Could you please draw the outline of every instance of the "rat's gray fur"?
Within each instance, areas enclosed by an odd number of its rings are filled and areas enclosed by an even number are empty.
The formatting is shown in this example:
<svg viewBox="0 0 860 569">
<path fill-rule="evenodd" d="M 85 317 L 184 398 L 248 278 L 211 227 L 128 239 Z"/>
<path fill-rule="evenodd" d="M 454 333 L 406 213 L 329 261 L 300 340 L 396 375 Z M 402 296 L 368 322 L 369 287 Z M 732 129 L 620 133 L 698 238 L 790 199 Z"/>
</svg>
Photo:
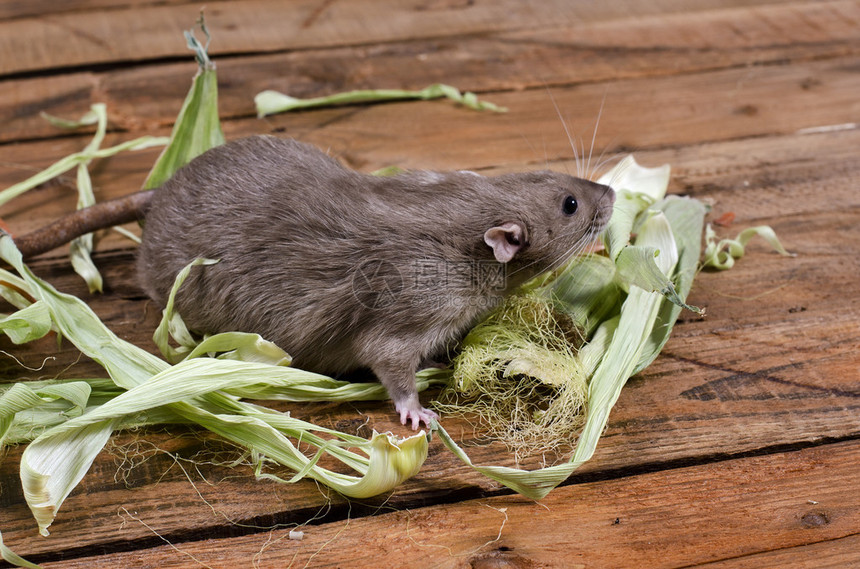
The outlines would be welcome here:
<svg viewBox="0 0 860 569">
<path fill-rule="evenodd" d="M 198 157 L 155 192 L 148 214 L 138 263 L 145 291 L 163 305 L 179 271 L 198 256 L 220 260 L 217 264 L 195 268 L 177 296 L 177 310 L 193 330 L 212 332 L 235 330 L 258 333 L 290 352 L 297 367 L 324 373 L 338 373 L 369 366 L 388 390 L 403 418 L 428 421 L 433 415 L 419 406 L 414 377 L 420 362 L 446 348 L 518 285 L 538 273 L 557 266 L 593 238 L 609 219 L 614 193 L 605 186 L 548 171 L 487 177 L 468 172 L 415 172 L 379 178 L 351 171 L 315 148 L 293 140 L 258 135 L 221 146 Z M 499 264 L 484 235 L 488 229 L 507 225 L 521 227 L 524 234 L 512 261 Z M 561 205 L 566 195 L 574 195 L 580 205 L 575 215 L 564 216 Z"/>
</svg>

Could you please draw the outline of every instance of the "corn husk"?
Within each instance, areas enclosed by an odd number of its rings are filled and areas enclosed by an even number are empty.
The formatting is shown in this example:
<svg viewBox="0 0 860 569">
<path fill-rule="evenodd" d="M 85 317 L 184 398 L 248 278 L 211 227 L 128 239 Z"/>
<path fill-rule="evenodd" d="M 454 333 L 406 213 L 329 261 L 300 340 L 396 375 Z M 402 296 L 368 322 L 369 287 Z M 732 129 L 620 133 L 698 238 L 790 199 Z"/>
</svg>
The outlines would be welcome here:
<svg viewBox="0 0 860 569">
<path fill-rule="evenodd" d="M 103 366 L 120 393 L 97 407 L 86 405 L 82 390 L 75 399 L 63 391 L 63 398 L 85 411 L 43 432 L 28 445 L 21 459 L 21 479 L 25 497 L 44 536 L 63 500 L 79 482 L 114 430 L 128 424 L 130 418 L 156 411 L 161 421 L 197 424 L 297 472 L 291 482 L 309 476 L 352 498 L 368 497 L 389 490 L 416 472 L 426 456 L 427 438 L 423 432 L 406 439 L 377 433 L 369 440 L 322 428 L 241 400 L 275 390 L 281 399 L 294 401 L 385 398 L 385 391 L 380 384 L 351 384 L 290 367 L 268 363 L 204 357 L 187 358 L 174 366 L 115 336 L 80 299 L 59 292 L 33 274 L 22 261 L 9 236 L 0 237 L 0 256 L 18 271 L 36 302 L 25 311 L 40 303 L 49 310 L 53 326 L 77 348 Z M 25 404 L 38 402 L 23 388 L 8 391 L 9 405 L 0 410 L 0 416 L 15 417 Z M 321 454 L 327 453 L 356 470 L 359 476 L 337 473 L 316 465 Z M 318 448 L 310 459 L 290 439 Z M 66 389 L 85 390 L 82 383 L 60 383 Z M 223 336 L 221 347 L 236 349 Z"/>
<path fill-rule="evenodd" d="M 642 168 L 629 158 L 608 175 L 617 191 L 616 210 L 604 235 L 607 255 L 576 259 L 554 279 L 542 278 L 537 286 L 526 285 L 529 294 L 540 294 L 557 309 L 564 310 L 589 334 L 590 339 L 573 358 L 588 377 L 588 389 L 584 423 L 572 455 L 567 462 L 531 471 L 508 467 L 475 465 L 440 425 L 437 431 L 446 446 L 462 460 L 483 474 L 530 498 L 540 499 L 592 456 L 607 422 L 610 411 L 627 379 L 650 364 L 668 339 L 672 327 L 682 307 L 696 271 L 705 209 L 699 201 L 665 196 L 669 168 L 652 169 Z"/>
</svg>

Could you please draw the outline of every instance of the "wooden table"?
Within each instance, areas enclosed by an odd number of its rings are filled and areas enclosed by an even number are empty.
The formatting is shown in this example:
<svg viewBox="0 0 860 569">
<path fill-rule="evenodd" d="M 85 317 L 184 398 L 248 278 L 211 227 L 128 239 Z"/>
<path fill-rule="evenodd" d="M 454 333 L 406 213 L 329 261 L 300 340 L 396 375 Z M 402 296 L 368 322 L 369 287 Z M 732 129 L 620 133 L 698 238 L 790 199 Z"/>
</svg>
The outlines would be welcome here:
<svg viewBox="0 0 860 569">
<path fill-rule="evenodd" d="M 860 40 L 860 3 L 855 1 L 691 0 L 576 2 L 565 1 L 369 0 L 361 2 L 207 1 L 206 14 L 219 75 L 221 113 L 227 138 L 269 132 L 315 143 L 354 168 L 367 172 L 385 166 L 499 172 L 548 167 L 572 171 L 573 155 L 562 121 L 589 146 L 598 112 L 604 105 L 594 144 L 594 155 L 633 153 L 643 165 L 672 164 L 671 191 L 712 202 L 711 220 L 731 211 L 736 217 L 726 237 L 748 226 L 770 224 L 796 258 L 780 257 L 758 242 L 730 272 L 699 274 L 689 302 L 707 307 L 707 318 L 684 313 L 660 358 L 626 385 L 593 459 L 539 504 L 518 496 L 471 471 L 434 440 L 424 470 L 390 495 L 352 503 L 308 482 L 287 485 L 255 480 L 251 468 L 222 466 L 236 453 L 210 435 L 177 427 L 118 434 L 59 512 L 49 538 L 40 538 L 21 493 L 17 472 L 22 448 L 11 448 L 0 466 L 0 526 L 6 545 L 46 567 L 713 567 L 860 567 Z M 106 145 L 146 134 L 167 135 L 196 68 L 180 32 L 193 26 L 201 5 L 180 0 L 38 0 L 0 3 L 0 189 L 87 145 L 90 134 L 60 132 L 39 117 L 40 111 L 75 119 L 96 102 L 107 102 L 111 128 Z M 83 297 L 118 335 L 149 349 L 158 312 L 134 283 L 134 245 L 113 233 L 99 240 L 95 257 L 106 278 L 106 294 L 89 295 L 60 250 L 32 261 L 36 271 L 60 289 Z M 511 109 L 505 115 L 472 112 L 443 101 L 343 107 L 256 119 L 251 99 L 268 87 L 305 98 L 358 88 L 420 88 L 435 82 L 451 83 Z M 20 348 L 3 338 L 2 379 L 88 376 L 101 369 L 52 337 Z M 73 176 L 67 175 L 7 204 L 0 214 L 16 234 L 41 226 L 74 208 Z M 402 433 L 389 403 L 291 406 L 294 416 L 366 435 L 371 428 Z M 98 200 L 138 189 L 158 150 L 122 154 L 91 166 Z M 510 455 L 496 444 L 469 447 L 477 463 L 510 463 Z M 468 442 L 478 436 L 453 420 L 449 428 Z M 296 524 L 303 524 L 304 541 L 287 538 Z"/>
</svg>

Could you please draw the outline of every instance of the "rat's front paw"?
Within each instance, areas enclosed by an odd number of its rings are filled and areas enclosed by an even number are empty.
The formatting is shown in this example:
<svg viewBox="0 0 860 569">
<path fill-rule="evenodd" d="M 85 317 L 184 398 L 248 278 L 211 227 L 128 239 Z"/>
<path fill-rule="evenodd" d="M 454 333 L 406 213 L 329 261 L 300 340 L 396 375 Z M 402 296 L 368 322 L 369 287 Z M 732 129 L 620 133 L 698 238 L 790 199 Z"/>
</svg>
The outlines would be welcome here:
<svg viewBox="0 0 860 569">
<path fill-rule="evenodd" d="M 410 422 L 413 430 L 417 430 L 422 421 L 429 429 L 431 420 L 438 419 L 438 415 L 434 412 L 421 406 L 417 399 L 401 402 L 395 404 L 396 409 L 400 416 L 401 423 L 405 425 Z"/>
</svg>

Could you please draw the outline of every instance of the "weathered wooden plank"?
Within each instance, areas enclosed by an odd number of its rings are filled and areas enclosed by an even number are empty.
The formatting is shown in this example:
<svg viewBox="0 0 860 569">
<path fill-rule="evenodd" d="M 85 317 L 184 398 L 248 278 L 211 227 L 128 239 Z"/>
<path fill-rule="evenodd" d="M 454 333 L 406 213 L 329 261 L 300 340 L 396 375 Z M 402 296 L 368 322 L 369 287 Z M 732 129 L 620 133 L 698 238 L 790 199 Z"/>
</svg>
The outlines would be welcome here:
<svg viewBox="0 0 860 569">
<path fill-rule="evenodd" d="M 219 40 L 212 46 L 212 54 L 261 52 L 314 47 L 378 43 L 410 39 L 476 34 L 504 30 L 553 27 L 573 22 L 596 22 L 614 19 L 686 11 L 703 11 L 749 5 L 738 0 L 693 3 L 682 0 L 664 0 L 620 6 L 613 3 L 572 3 L 559 0 L 530 4 L 509 0 L 491 3 L 383 0 L 339 3 L 305 1 L 286 3 L 269 0 L 218 2 L 207 11 L 207 21 Z M 191 3 L 184 6 L 145 5 L 121 10 L 94 10 L 86 13 L 74 12 L 0 22 L 0 75 L 86 65 L 144 60 L 186 55 L 180 32 L 193 26 L 199 12 L 199 5 Z M 762 5 L 774 4 L 779 0 L 768 0 L 755 3 Z"/>
<path fill-rule="evenodd" d="M 786 567 L 806 567 L 810 557 L 840 539 L 840 552 L 824 556 L 832 560 L 858 558 L 847 550 L 860 528 L 860 496 L 855 490 L 860 480 L 860 445 L 856 441 L 797 451 L 671 470 L 627 478 L 567 486 L 538 503 L 507 496 L 442 505 L 304 527 L 304 541 L 289 540 L 285 529 L 234 538 L 179 543 L 136 552 L 63 560 L 62 567 L 181 567 L 188 566 L 189 558 L 214 566 L 238 566 L 277 567 L 302 565 L 312 560 L 313 567 L 365 566 L 395 566 L 408 558 L 413 565 L 449 568 L 493 566 L 541 567 L 644 566 L 657 568 L 688 567 L 727 559 L 727 567 L 745 566 L 738 559 L 784 560 Z M 810 546 L 806 557 L 792 559 L 788 553 Z"/>
<path fill-rule="evenodd" d="M 253 96 L 264 89 L 276 89 L 301 97 L 313 97 L 348 89 L 373 88 L 420 88 L 433 82 L 448 82 L 462 89 L 482 92 L 552 86 L 712 70 L 729 67 L 825 58 L 860 52 L 855 22 L 860 20 L 860 4 L 841 1 L 810 4 L 781 4 L 752 9 L 717 10 L 696 14 L 683 13 L 594 23 L 578 23 L 548 31 L 543 29 L 449 38 L 435 38 L 374 45 L 239 57 L 217 58 L 220 79 L 220 111 L 223 119 L 254 115 Z M 99 72 L 84 72 L 8 81 L 0 94 L 0 120 L 4 124 L 0 142 L 55 136 L 59 132 L 39 117 L 40 110 L 61 116 L 78 116 L 94 101 L 107 102 L 113 126 L 135 132 L 170 124 L 178 111 L 195 68 L 189 52 L 187 63 L 139 65 Z M 154 82 L 160 86 L 156 93 L 149 88 Z"/>
<path fill-rule="evenodd" d="M 641 153 L 648 164 L 666 160 L 676 166 L 675 189 L 718 198 L 718 207 L 738 213 L 738 226 L 766 222 L 774 224 L 789 246 L 803 257 L 790 261 L 764 255 L 763 248 L 727 275 L 701 275 L 692 301 L 708 305 L 712 315 L 705 321 L 689 319 L 679 325 L 664 357 L 626 389 L 595 459 L 582 473 L 659 467 L 667 461 L 706 460 L 714 454 L 759 451 L 774 445 L 816 442 L 826 437 L 853 437 L 857 432 L 857 357 L 850 348 L 857 342 L 856 267 L 843 264 L 857 258 L 856 232 L 851 233 L 857 209 L 857 130 L 834 133 L 676 146 Z M 149 539 L 150 530 L 130 522 L 117 534 L 118 503 L 129 504 L 129 491 L 113 484 L 113 458 L 100 458 L 93 473 L 67 504 L 49 541 L 33 538 L 33 525 L 19 495 L 3 505 L 14 531 L 5 533 L 8 541 L 34 553 L 106 543 L 121 549 Z M 154 484 L 171 460 L 165 456 L 137 474 L 133 510 L 148 520 L 158 520 L 159 530 L 178 541 L 188 540 L 186 527 L 202 535 L 223 536 L 228 525 L 200 501 L 181 473 Z M 235 520 L 293 520 L 297 511 L 309 517 L 323 501 L 312 484 L 279 489 L 253 482 L 246 472 L 233 486 L 218 485 L 206 499 Z M 452 461 L 449 455 L 436 452 L 423 473 L 394 496 L 390 504 L 407 507 L 452 495 L 473 495 L 496 488 Z M 147 343 L 154 319 L 138 302 L 110 296 L 93 301 L 100 312 L 121 334 Z M 543 157 L 510 150 L 495 155 L 496 148 L 458 146 L 441 157 L 450 167 L 499 166 L 518 169 Z M 140 180 L 153 157 L 130 157 L 129 165 L 113 169 L 124 157 L 99 168 L 96 176 L 103 189 L 120 188 L 131 176 Z M 32 156 L 33 148 L 46 148 L 59 156 L 83 145 L 79 138 L 11 148 L 24 164 L 43 165 L 54 158 Z M 329 406 L 296 412 L 316 420 L 349 421 L 357 412 Z M 129 283 L 130 260 L 108 265 L 127 275 L 108 277 L 129 299 L 138 294 Z M 43 209 L 40 200 L 60 188 L 44 188 L 38 201 L 14 203 L 15 219 Z M 393 427 L 389 409 L 384 404 L 362 408 L 380 428 Z M 775 288 L 763 282 L 776 279 L 789 284 L 757 302 L 740 303 L 721 294 L 750 297 Z M 476 461 L 499 462 L 505 455 L 496 446 L 475 448 Z M 38 373 L 50 376 L 75 359 L 73 350 L 64 351 L 55 366 Z M 843 227 L 847 242 L 839 257 L 833 254 L 833 233 Z M 36 363 L 53 350 L 49 342 L 29 354 L 28 364 Z M 45 263 L 39 269 L 69 284 L 73 278 Z M 3 488 L 15 482 L 14 464 L 3 465 Z M 844 120 L 853 112 L 850 106 L 826 115 L 831 120 Z M 352 114 L 326 113 L 316 114 L 316 129 L 330 118 Z M 824 187 L 831 191 L 826 200 L 808 200 Z M 157 445 L 169 448 L 170 435 L 153 436 Z M 573 102 L 582 90 L 565 91 L 564 102 Z M 587 121 L 588 111 L 575 108 L 574 118 Z M 538 139 L 550 120 L 528 134 Z M 489 129 L 485 136 L 505 136 L 504 129 Z M 403 142 L 392 137 L 385 141 L 390 150 Z M 438 147 L 421 159 L 438 160 Z M 420 120 L 439 120 L 435 110 Z M 271 499 L 273 492 L 284 498 L 281 506 Z M 246 127 L 234 122 L 234 136 Z M 803 107 L 789 105 L 789 112 L 799 112 Z M 363 162 L 371 170 L 373 156 Z M 660 134 L 671 140 L 669 129 Z M 671 86 L 667 81 L 651 88 Z"/>
<path fill-rule="evenodd" d="M 421 167 L 515 170 L 543 165 L 571 168 L 562 126 L 543 89 L 492 95 L 517 108 L 513 117 L 470 115 L 441 102 L 332 110 L 259 121 L 247 120 L 249 97 L 281 61 L 299 67 L 289 74 L 308 95 L 355 86 L 377 86 L 387 67 L 404 84 L 444 73 L 446 59 L 462 58 L 460 87 L 504 92 L 547 82 L 563 114 L 586 141 L 603 94 L 610 89 L 597 149 L 635 148 L 644 163 L 670 162 L 675 169 L 672 190 L 716 200 L 713 218 L 728 210 L 738 214 L 734 230 L 761 223 L 772 224 L 797 258 L 783 260 L 756 244 L 731 273 L 699 275 L 690 301 L 709 306 L 706 320 L 684 315 L 662 357 L 625 388 L 594 460 L 547 500 L 550 511 L 506 495 L 488 499 L 491 507 L 508 507 L 506 514 L 483 507 L 484 500 L 421 508 L 494 494 L 499 487 L 464 468 L 434 441 L 425 470 L 393 494 L 348 507 L 335 496 L 330 516 L 310 527 L 307 541 L 297 544 L 258 528 L 309 521 L 327 501 L 312 482 L 286 486 L 254 481 L 249 469 L 176 463 L 172 455 L 219 463 L 223 447 L 177 428 L 114 437 L 124 447 L 103 454 L 60 513 L 51 539 L 39 539 L 16 484 L 17 448 L 0 465 L 0 526 L 6 542 L 22 552 L 69 567 L 63 556 L 78 566 L 188 566 L 191 559 L 162 545 L 154 531 L 211 566 L 247 566 L 259 552 L 264 565 L 304 564 L 316 550 L 311 564 L 355 565 L 372 553 L 374 566 L 408 562 L 448 566 L 585 564 L 590 565 L 843 566 L 856 560 L 858 435 L 860 271 L 857 102 L 856 2 L 771 5 L 716 9 L 696 1 L 694 15 L 672 14 L 679 2 L 639 3 L 661 17 L 637 18 L 627 6 L 592 7 L 581 25 L 561 20 L 549 26 L 474 19 L 444 37 L 390 35 L 379 22 L 362 31 L 321 2 L 314 25 L 332 31 L 318 46 L 359 44 L 363 47 L 253 56 L 251 72 L 241 72 L 242 58 L 226 57 L 252 45 L 232 40 L 221 62 L 222 94 L 231 138 L 262 130 L 301 135 L 366 170 L 396 162 Z M 193 65 L 182 64 L 14 80 L 10 102 L 21 114 L 8 124 L 24 125 L 44 103 L 73 117 L 105 91 L 113 102 L 112 123 L 128 131 L 110 140 L 165 131 L 184 94 Z M 108 273 L 109 295 L 91 299 L 96 310 L 120 335 L 153 349 L 148 339 L 157 317 L 134 286 L 128 245 L 112 238 L 97 257 Z M 352 405 L 277 406 L 320 424 L 345 430 L 397 428 L 388 403 Z M 21 178 L 21 166 L 39 168 L 86 143 L 83 136 L 0 147 L 0 188 Z M 50 184 L 0 211 L 20 227 L 39 224 L 74 203 L 70 190 Z M 94 168 L 100 198 L 138 187 L 154 153 L 119 157 Z M 48 256 L 36 262 L 37 270 L 65 290 L 90 298 L 62 262 Z M 58 359 L 28 377 L 94 373 L 95 363 L 74 363 L 75 351 L 64 346 Z M 29 349 L 0 344 L 35 367 L 56 349 L 51 338 Z M 477 463 L 512 463 L 500 445 L 485 444 L 468 448 Z M 137 445 L 148 459 L 115 479 L 117 460 Z M 147 95 L 169 68 L 173 108 Z M 815 449 L 714 464 L 719 458 L 818 445 Z M 477 440 L 465 424 L 445 418 L 446 426 L 472 444 Z M 423 3 L 451 19 L 455 2 Z M 339 52 L 373 59 L 358 66 L 336 59 Z M 114 4 L 120 25 L 136 0 Z M 121 52 L 96 54 L 109 66 L 128 57 Z M 843 130 L 805 134 L 797 130 L 841 124 Z M 435 70 L 408 69 L 418 54 Z M 3 363 L 0 378 L 17 378 L 20 372 Z M 495 52 L 498 57 L 482 72 L 478 63 Z M 501 541 L 478 549 L 497 535 L 506 515 Z M 234 38 L 256 27 L 239 22 Z M 446 123 L 457 138 L 435 133 Z M 413 509 L 383 516 L 378 508 Z M 144 7 L 148 18 L 166 7 Z M 38 84 L 38 98 L 21 86 Z"/>
<path fill-rule="evenodd" d="M 734 69 L 684 76 L 620 81 L 611 84 L 613 94 L 607 100 L 596 139 L 595 154 L 634 148 L 638 154 L 648 149 L 795 132 L 824 125 L 842 125 L 849 130 L 860 109 L 855 93 L 860 89 L 860 79 L 852 70 L 856 57 L 745 70 Z M 478 169 L 501 166 L 516 168 L 571 157 L 572 149 L 548 93 L 538 90 L 515 93 L 499 93 L 492 98 L 512 109 L 505 115 L 470 112 L 444 102 L 409 103 L 332 109 L 259 119 L 230 120 L 224 125 L 230 139 L 262 131 L 294 136 L 326 149 L 355 168 L 367 171 L 388 165 L 433 169 Z M 85 139 L 76 138 L 2 146 L 0 185 L 7 186 L 23 179 L 25 175 L 85 146 Z M 0 209 L 13 231 L 22 233 L 43 225 L 74 206 L 72 192 L 54 186 L 21 198 Z M 140 186 L 158 151 L 153 150 L 116 157 L 99 165 L 95 179 L 100 199 L 126 194 Z M 587 139 L 606 91 L 606 85 L 585 85 L 577 87 L 553 89 L 552 95 L 574 132 Z M 774 106 L 772 92 L 783 92 L 782 104 Z M 109 137 L 106 145 L 129 137 L 122 135 Z M 805 203 L 785 204 L 800 212 Z M 165 128 L 150 132 L 164 135 Z M 755 176 L 745 182 L 759 183 Z M 851 169 L 850 163 L 837 167 Z M 815 138 L 802 138 L 811 144 Z"/>
</svg>

